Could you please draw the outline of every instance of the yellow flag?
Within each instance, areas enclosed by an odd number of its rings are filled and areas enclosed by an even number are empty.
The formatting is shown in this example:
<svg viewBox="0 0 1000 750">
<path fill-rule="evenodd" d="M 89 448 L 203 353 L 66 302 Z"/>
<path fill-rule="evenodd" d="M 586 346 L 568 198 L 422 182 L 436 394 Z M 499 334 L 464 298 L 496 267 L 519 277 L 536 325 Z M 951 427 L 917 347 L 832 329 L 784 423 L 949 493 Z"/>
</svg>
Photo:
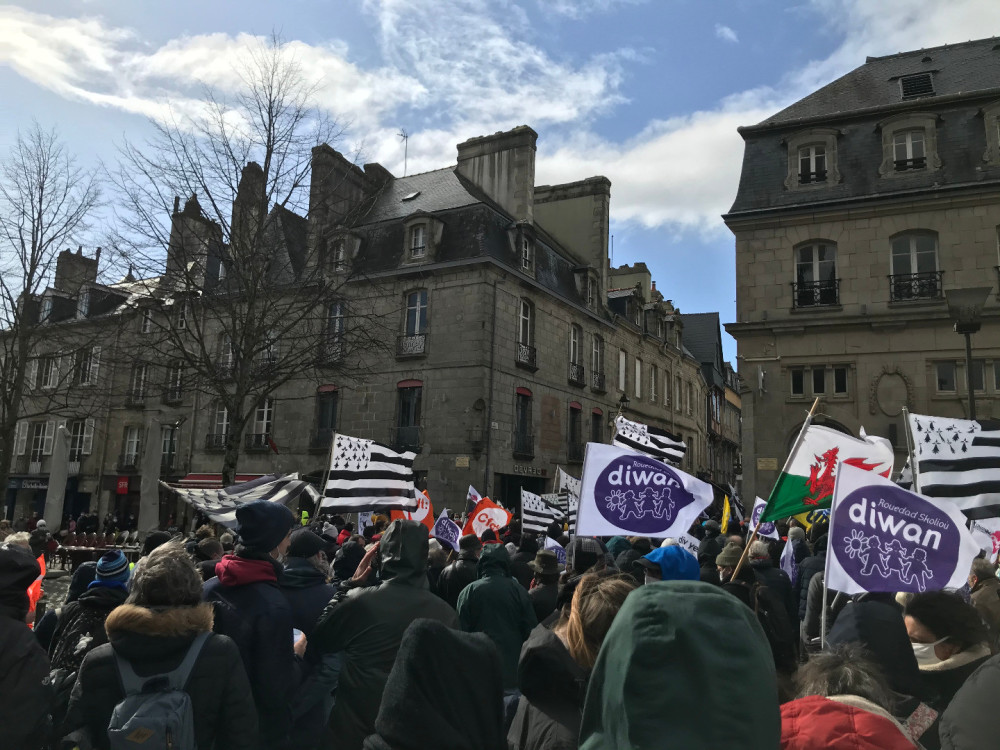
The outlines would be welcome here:
<svg viewBox="0 0 1000 750">
<path fill-rule="evenodd" d="M 721 532 L 726 534 L 730 516 L 730 502 L 727 494 L 724 498 L 723 512 L 723 516 L 721 524 Z"/>
</svg>

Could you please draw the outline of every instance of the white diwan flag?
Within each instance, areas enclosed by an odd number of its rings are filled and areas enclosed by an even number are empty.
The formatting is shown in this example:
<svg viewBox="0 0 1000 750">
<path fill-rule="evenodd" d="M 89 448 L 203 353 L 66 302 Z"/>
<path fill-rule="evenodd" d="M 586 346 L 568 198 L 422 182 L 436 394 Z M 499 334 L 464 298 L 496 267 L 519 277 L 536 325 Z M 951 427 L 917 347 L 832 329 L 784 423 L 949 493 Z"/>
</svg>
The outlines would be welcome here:
<svg viewBox="0 0 1000 750">
<path fill-rule="evenodd" d="M 761 522 L 760 520 L 767 504 L 765 500 L 756 496 L 754 505 L 751 512 L 750 527 L 755 528 L 760 523 L 757 533 L 757 537 L 763 537 L 776 540 L 781 539 L 774 522 Z"/>
<path fill-rule="evenodd" d="M 576 533 L 586 536 L 609 536 L 623 534 L 659 538 L 679 535 L 686 532 L 702 511 L 711 504 L 714 496 L 711 485 L 649 456 L 609 445 L 589 443 L 584 464 Z"/>
<path fill-rule="evenodd" d="M 1000 554 L 1000 518 L 974 519 L 970 524 L 970 531 L 982 551 L 986 553 L 986 558 L 995 564 Z"/>
<path fill-rule="evenodd" d="M 907 491 L 880 475 L 842 464 L 837 477 L 830 517 L 829 544 L 826 565 L 826 583 L 829 588 L 848 594 L 871 592 L 919 592 L 961 587 L 965 582 L 979 546 L 965 527 L 965 517 L 953 503 L 929 498 Z"/>
</svg>

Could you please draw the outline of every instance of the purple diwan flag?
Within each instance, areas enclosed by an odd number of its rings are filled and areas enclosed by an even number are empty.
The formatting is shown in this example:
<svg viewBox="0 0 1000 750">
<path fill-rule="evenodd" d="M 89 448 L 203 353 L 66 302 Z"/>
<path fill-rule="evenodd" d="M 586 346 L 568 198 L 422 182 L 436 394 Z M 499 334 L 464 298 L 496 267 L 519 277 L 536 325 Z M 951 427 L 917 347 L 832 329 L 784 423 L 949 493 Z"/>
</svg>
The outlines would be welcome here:
<svg viewBox="0 0 1000 750">
<path fill-rule="evenodd" d="M 961 587 L 965 583 L 972 561 L 978 552 L 978 546 L 965 525 L 965 517 L 955 505 L 947 500 L 935 500 L 905 490 L 879 475 L 843 464 L 838 472 L 830 516 L 829 547 L 826 566 L 826 582 L 829 588 L 848 594 L 868 592 L 919 592 Z"/>
<path fill-rule="evenodd" d="M 446 544 L 456 551 L 459 551 L 459 541 L 461 537 L 461 528 L 448 517 L 448 512 L 446 508 L 439 516 L 434 525 L 431 535 L 442 543 Z"/>
<path fill-rule="evenodd" d="M 798 577 L 798 566 L 795 560 L 792 542 L 789 538 L 785 544 L 780 559 L 780 566 L 788 575 L 793 585 L 796 584 Z"/>
</svg>

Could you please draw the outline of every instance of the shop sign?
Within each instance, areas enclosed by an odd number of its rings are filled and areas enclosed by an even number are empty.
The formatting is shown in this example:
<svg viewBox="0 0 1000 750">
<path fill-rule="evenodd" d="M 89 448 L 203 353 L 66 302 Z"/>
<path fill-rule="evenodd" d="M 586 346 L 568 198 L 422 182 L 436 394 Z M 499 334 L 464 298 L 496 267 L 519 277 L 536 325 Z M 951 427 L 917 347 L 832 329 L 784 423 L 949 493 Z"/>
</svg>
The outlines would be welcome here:
<svg viewBox="0 0 1000 750">
<path fill-rule="evenodd" d="M 126 476 L 118 476 L 116 483 L 116 494 L 121 495 L 128 494 L 129 490 L 129 478 Z"/>
<path fill-rule="evenodd" d="M 547 469 L 526 464 L 513 464 L 513 473 L 528 476 L 536 476 L 543 477 L 547 476 Z"/>
</svg>

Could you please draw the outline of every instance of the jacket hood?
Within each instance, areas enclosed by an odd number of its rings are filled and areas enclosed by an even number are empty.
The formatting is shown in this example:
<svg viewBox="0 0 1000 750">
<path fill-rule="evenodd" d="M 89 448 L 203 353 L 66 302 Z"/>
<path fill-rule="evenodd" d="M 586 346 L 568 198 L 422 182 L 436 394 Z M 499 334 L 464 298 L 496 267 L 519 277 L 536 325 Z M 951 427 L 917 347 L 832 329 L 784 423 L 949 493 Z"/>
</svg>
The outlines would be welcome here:
<svg viewBox="0 0 1000 750">
<path fill-rule="evenodd" d="M 1000 654 L 988 660 L 970 676 L 956 693 L 940 718 L 939 733 L 943 746 L 960 750 L 977 750 L 995 745 L 996 741 L 996 697 L 1000 692 Z"/>
<path fill-rule="evenodd" d="M 609 553 L 615 558 L 616 558 L 624 552 L 631 549 L 632 547 L 631 543 L 625 537 L 619 536 L 615 536 L 608 540 L 606 547 Z"/>
<path fill-rule="evenodd" d="M 282 587 L 295 589 L 326 585 L 327 581 L 324 574 L 305 558 L 289 557 L 285 563 L 281 583 Z"/>
<path fill-rule="evenodd" d="M 494 545 L 485 545 L 482 554 L 479 559 L 477 567 L 478 578 L 483 578 L 491 576 L 499 576 L 510 577 L 510 556 L 504 545 Z"/>
<path fill-rule="evenodd" d="M 671 746 L 691 750 L 714 750 L 727 747 L 774 750 L 778 747 L 781 731 L 774 663 L 770 648 L 754 613 L 734 597 L 712 585 L 693 581 L 667 581 L 647 584 L 632 592 L 615 618 L 598 655 L 587 692 L 580 735 L 580 750 L 626 747 L 642 750 L 664 747 L 664 738 L 669 737 Z"/>
<path fill-rule="evenodd" d="M 406 630 L 387 682 L 375 726 L 376 734 L 366 740 L 364 748 L 419 750 L 432 747 L 454 750 L 503 750 L 507 747 L 504 730 L 500 657 L 492 641 L 482 633 L 466 633 L 452 629 L 435 620 L 417 619 Z M 475 665 L 476 680 L 467 679 L 469 665 Z"/>
<path fill-rule="evenodd" d="M 783 704 L 781 708 L 782 727 L 781 740 L 781 750 L 810 750 L 821 747 L 830 750 L 914 750 L 915 746 L 896 722 L 877 706 L 852 696 L 850 702 L 819 696 L 808 696 Z"/>
<path fill-rule="evenodd" d="M 528 700 L 542 711 L 558 719 L 576 717 L 574 723 L 578 721 L 579 714 L 582 709 L 587 686 L 588 672 L 574 661 L 561 639 L 546 627 L 540 625 L 534 628 L 522 648 L 518 668 L 518 681 L 521 692 Z"/>
<path fill-rule="evenodd" d="M 101 586 L 89 588 L 81 594 L 77 599 L 81 606 L 111 610 L 123 604 L 128 596 L 127 592 L 125 588 L 114 586 Z"/>
<path fill-rule="evenodd" d="M 381 577 L 383 581 L 392 581 L 425 588 L 429 587 L 426 575 L 429 541 L 427 529 L 423 524 L 408 520 L 396 520 L 391 523 L 381 537 L 379 551 L 381 563 Z"/>
<path fill-rule="evenodd" d="M 198 633 L 212 631 L 214 619 L 213 608 L 206 602 L 194 606 L 163 608 L 149 608 L 131 604 L 123 604 L 110 613 L 104 623 L 113 649 L 128 660 L 143 660 L 156 659 L 186 648 Z"/>
<path fill-rule="evenodd" d="M 346 541 L 334 559 L 331 566 L 336 580 L 343 580 L 352 578 L 365 554 L 365 550 L 363 546 L 353 541 Z"/>
<path fill-rule="evenodd" d="M 216 574 L 222 586 L 238 586 L 267 581 L 276 582 L 278 578 L 277 571 L 274 563 L 266 559 L 257 559 L 232 555 L 225 555 L 216 565 Z"/>
</svg>

